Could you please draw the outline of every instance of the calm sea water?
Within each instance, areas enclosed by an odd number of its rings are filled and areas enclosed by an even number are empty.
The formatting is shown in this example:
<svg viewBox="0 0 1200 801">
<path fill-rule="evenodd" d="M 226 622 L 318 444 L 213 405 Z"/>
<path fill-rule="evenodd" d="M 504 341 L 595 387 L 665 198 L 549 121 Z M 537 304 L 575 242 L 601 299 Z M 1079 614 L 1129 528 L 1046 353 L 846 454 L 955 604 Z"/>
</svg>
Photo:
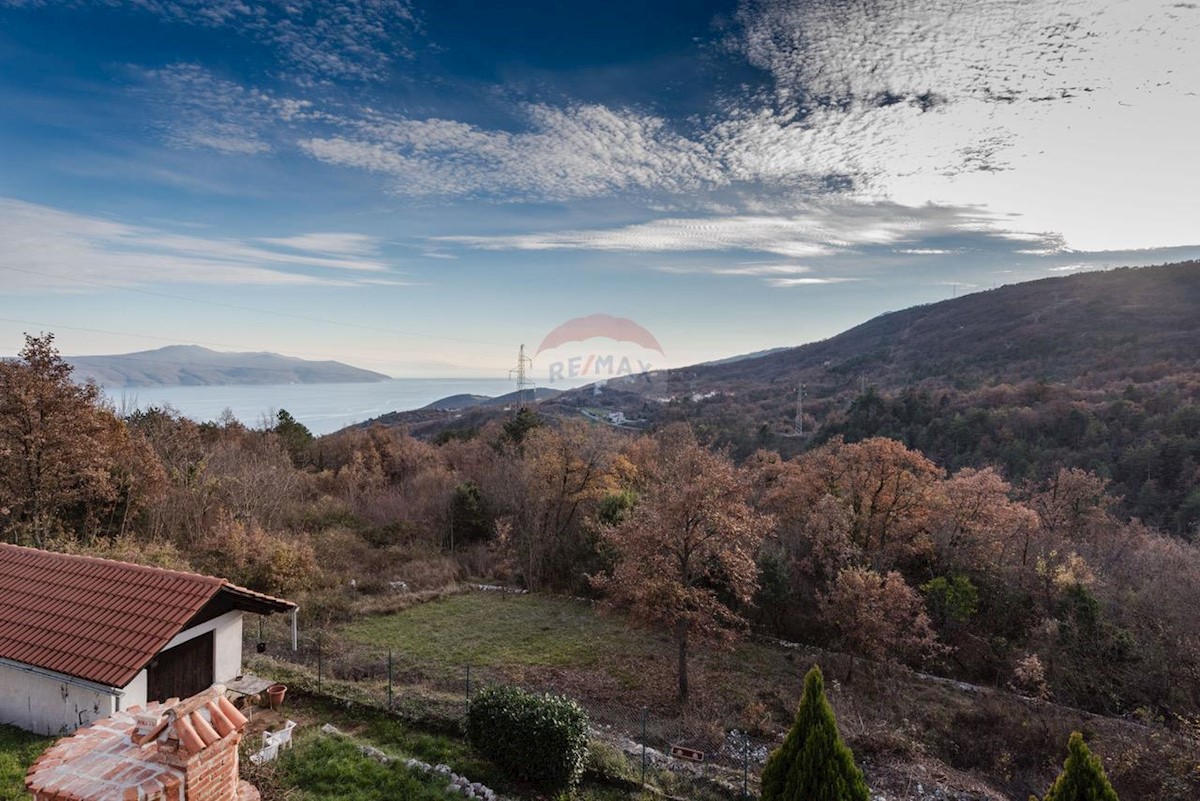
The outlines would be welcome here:
<svg viewBox="0 0 1200 801">
<path fill-rule="evenodd" d="M 265 415 L 272 415 L 276 410 L 285 409 L 315 434 L 324 434 L 389 412 L 417 409 L 441 398 L 458 394 L 501 395 L 515 390 L 513 382 L 503 379 L 417 379 L 413 378 L 371 383 L 336 384 L 304 384 L 256 386 L 228 386 L 126 387 L 104 388 L 105 393 L 120 411 L 169 404 L 184 415 L 200 422 L 215 420 L 228 407 L 242 423 L 256 427 Z"/>
</svg>

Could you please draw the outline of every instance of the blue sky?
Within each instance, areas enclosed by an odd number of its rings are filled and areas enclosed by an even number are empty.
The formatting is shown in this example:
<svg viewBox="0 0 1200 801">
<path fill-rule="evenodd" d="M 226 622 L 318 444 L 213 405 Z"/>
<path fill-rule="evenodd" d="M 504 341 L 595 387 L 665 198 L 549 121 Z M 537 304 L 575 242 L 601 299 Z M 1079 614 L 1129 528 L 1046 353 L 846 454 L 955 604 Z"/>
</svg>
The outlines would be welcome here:
<svg viewBox="0 0 1200 801">
<path fill-rule="evenodd" d="M 1194 139 L 1200 104 L 1200 7 L 1156 0 L 925 0 L 540 3 L 265 0 L 0 0 L 0 353 L 16 352 L 23 331 L 53 330 L 64 354 L 116 353 L 180 342 L 345 361 L 396 375 L 504 375 L 522 342 L 533 345 L 562 321 L 598 312 L 631 318 L 655 333 L 672 365 L 823 338 L 887 310 L 1023 280 L 1124 264 L 1150 264 L 1200 257 L 1200 160 Z"/>
</svg>

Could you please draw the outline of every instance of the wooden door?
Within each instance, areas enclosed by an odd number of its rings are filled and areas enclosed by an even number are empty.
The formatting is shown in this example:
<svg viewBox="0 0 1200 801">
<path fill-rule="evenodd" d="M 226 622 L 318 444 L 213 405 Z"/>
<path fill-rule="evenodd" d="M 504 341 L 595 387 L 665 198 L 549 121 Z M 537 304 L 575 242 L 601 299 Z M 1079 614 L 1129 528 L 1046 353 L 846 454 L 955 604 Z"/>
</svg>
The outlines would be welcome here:
<svg viewBox="0 0 1200 801">
<path fill-rule="evenodd" d="M 208 688 L 214 682 L 214 632 L 209 632 L 161 652 L 150 664 L 147 673 L 147 701 L 164 701 L 171 697 L 186 698 Z"/>
</svg>

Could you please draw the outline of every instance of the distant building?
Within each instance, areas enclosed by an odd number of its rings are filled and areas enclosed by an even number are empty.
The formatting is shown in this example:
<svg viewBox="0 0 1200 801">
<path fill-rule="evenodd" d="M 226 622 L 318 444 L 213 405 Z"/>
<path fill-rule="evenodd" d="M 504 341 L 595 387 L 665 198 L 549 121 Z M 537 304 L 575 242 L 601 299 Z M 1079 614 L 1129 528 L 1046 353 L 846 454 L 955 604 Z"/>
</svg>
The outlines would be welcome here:
<svg viewBox="0 0 1200 801">
<path fill-rule="evenodd" d="M 61 554 L 0 543 L 0 715 L 0 721 L 42 734 L 66 733 L 130 707 L 194 695 L 219 682 L 226 682 L 241 674 L 242 615 L 294 612 L 297 605 L 234 585 L 223 579 L 84 556 Z"/>
<path fill-rule="evenodd" d="M 626 418 L 622 411 L 610 412 L 608 418 L 609 422 L 615 425 L 622 425 L 626 423 Z"/>
</svg>

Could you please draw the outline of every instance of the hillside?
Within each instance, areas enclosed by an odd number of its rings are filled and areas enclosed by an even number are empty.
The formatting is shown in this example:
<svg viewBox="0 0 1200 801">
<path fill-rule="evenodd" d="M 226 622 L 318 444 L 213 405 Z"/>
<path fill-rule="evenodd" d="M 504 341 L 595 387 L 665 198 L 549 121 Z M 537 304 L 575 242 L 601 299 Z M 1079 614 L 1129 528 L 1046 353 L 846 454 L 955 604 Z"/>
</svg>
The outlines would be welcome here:
<svg viewBox="0 0 1200 801">
<path fill-rule="evenodd" d="M 243 353 L 214 351 L 203 347 L 178 345 L 128 354 L 66 357 L 80 380 L 91 379 L 103 386 L 120 387 L 305 384 L 374 382 L 389 380 L 390 376 L 333 361 L 312 361 L 266 352 Z"/>
<path fill-rule="evenodd" d="M 881 315 L 828 339 L 759 356 L 682 368 L 672 372 L 671 381 L 685 381 L 697 391 L 730 390 L 804 380 L 819 395 L 867 384 L 882 389 L 897 389 L 927 382 L 963 388 L 1029 379 L 1096 384 L 1128 379 L 1137 380 L 1141 369 L 1162 361 L 1193 369 L 1200 361 L 1200 261 L 1172 265 L 1093 272 L 1021 283 Z"/>
<path fill-rule="evenodd" d="M 533 401 L 538 402 L 554 398 L 561 394 L 560 390 L 540 387 L 534 389 L 508 393 L 498 396 L 490 396 L 470 394 L 463 394 L 451 396 L 437 400 L 423 407 L 422 410 L 459 410 L 481 406 L 490 407 L 505 407 L 515 403 L 526 401 Z"/>
<path fill-rule="evenodd" d="M 1125 514 L 1184 537 L 1200 535 L 1200 262 L 1114 270 L 1027 282 L 882 315 L 829 339 L 749 359 L 677 369 L 656 384 L 656 398 L 636 393 L 637 383 L 611 384 L 598 399 L 590 390 L 576 390 L 541 406 L 544 413 L 575 414 L 602 404 L 657 424 L 686 420 L 742 458 L 765 446 L 789 456 L 839 436 L 851 442 L 876 435 L 898 439 L 949 468 L 997 466 L 1014 482 L 1043 480 L 1063 465 L 1092 470 L 1110 481 Z M 796 436 L 797 385 L 804 384 L 804 436 Z"/>
</svg>

